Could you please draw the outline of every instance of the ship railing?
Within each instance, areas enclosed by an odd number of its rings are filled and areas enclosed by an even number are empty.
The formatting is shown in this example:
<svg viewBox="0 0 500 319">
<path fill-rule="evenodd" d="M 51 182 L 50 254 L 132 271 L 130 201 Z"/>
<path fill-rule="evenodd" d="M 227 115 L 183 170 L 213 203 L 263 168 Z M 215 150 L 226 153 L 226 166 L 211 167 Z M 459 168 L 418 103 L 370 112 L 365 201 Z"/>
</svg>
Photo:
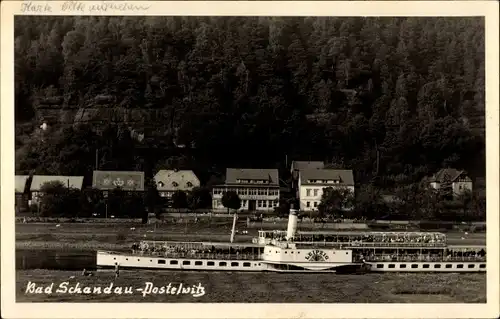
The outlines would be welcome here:
<svg viewBox="0 0 500 319">
<path fill-rule="evenodd" d="M 440 262 L 486 262 L 486 256 L 476 256 L 462 257 L 454 256 L 450 257 L 436 256 L 391 256 L 377 255 L 375 256 L 356 256 L 353 258 L 357 261 L 365 260 L 370 262 L 374 261 L 387 262 Z"/>
<path fill-rule="evenodd" d="M 378 248 L 376 247 L 406 248 L 410 247 L 415 248 L 429 248 L 427 247 L 443 248 L 447 247 L 446 243 L 416 243 L 394 242 L 329 242 L 320 241 L 316 242 L 294 242 L 298 245 L 311 246 L 311 245 L 320 246 L 336 246 L 346 248 L 351 247 L 356 248 L 369 247 Z"/>
<path fill-rule="evenodd" d="M 149 252 L 139 251 L 138 254 L 142 256 L 146 255 L 151 256 L 168 258 L 191 259 L 203 259 L 226 260 L 259 260 L 260 258 L 258 254 L 243 254 L 205 253 L 190 253 L 178 252 L 180 253 L 172 252 Z"/>
</svg>

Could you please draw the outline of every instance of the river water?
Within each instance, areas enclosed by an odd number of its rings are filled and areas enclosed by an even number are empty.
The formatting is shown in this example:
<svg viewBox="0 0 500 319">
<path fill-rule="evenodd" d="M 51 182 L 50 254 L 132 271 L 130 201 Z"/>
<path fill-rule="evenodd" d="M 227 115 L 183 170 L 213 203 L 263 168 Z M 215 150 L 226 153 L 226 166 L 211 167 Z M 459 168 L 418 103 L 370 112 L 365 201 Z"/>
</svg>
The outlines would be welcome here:
<svg viewBox="0 0 500 319">
<path fill-rule="evenodd" d="M 19 249 L 16 252 L 16 269 L 20 270 L 35 269 L 70 270 L 81 270 L 84 268 L 91 270 L 96 268 L 96 252 L 89 250 L 76 251 L 74 250 L 69 251 L 53 250 L 41 250 Z"/>
</svg>

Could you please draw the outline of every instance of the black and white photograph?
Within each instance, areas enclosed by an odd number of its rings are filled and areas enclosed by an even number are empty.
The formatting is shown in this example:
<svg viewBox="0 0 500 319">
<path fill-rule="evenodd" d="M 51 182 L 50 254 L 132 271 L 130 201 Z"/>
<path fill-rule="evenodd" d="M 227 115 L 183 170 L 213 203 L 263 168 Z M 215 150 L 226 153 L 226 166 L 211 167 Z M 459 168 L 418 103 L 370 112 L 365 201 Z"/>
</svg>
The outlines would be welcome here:
<svg viewBox="0 0 500 319">
<path fill-rule="evenodd" d="M 9 205 L 2 204 L 2 233 L 8 227 L 14 241 L 11 254 L 15 287 L 10 296 L 19 307 L 35 303 L 113 303 L 224 304 L 380 304 L 450 304 L 491 305 L 489 291 L 499 291 L 488 278 L 498 267 L 498 228 L 486 212 L 498 213 L 498 180 L 498 140 L 498 85 L 495 98 L 487 98 L 487 72 L 498 82 L 498 68 L 486 67 L 488 49 L 498 61 L 498 41 L 487 43 L 487 16 L 468 13 L 448 15 L 382 14 L 330 14 L 266 14 L 265 3 L 261 14 L 244 15 L 229 11 L 216 14 L 155 13 L 158 2 L 84 1 L 19 1 L 13 16 L 10 105 L 2 103 L 2 127 L 5 121 L 4 108 L 12 108 L 12 132 L 2 129 L 2 143 L 9 138 L 10 159 L 2 145 L 2 189 L 8 187 Z M 4 185 L 4 172 L 12 172 L 11 185 Z M 497 241 L 487 247 L 487 234 Z M 410 312 L 398 317 L 419 316 Z"/>
</svg>

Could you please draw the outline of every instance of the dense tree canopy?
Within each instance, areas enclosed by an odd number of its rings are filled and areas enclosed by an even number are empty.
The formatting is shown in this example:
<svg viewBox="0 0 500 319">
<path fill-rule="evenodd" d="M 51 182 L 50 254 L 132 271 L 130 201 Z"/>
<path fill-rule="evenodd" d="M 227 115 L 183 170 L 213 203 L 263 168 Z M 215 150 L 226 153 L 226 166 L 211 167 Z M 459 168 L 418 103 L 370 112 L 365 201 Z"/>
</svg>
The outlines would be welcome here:
<svg viewBox="0 0 500 319">
<path fill-rule="evenodd" d="M 77 214 L 80 191 L 66 188 L 59 180 L 54 182 L 48 182 L 43 184 L 39 190 L 44 194 L 41 197 L 39 211 L 41 216 L 76 216 Z"/>
<path fill-rule="evenodd" d="M 88 17 L 84 16 L 46 17 L 17 16 L 15 23 L 15 58 L 16 166 L 18 173 L 89 174 L 97 162 L 101 168 L 153 170 L 157 163 L 206 172 L 205 181 L 226 167 L 283 167 L 285 159 L 325 160 L 336 165 L 353 169 L 358 184 L 373 180 L 380 186 L 389 187 L 417 181 L 441 167 L 465 168 L 475 176 L 484 176 L 484 19 L 470 18 L 250 17 Z M 143 149 L 165 150 L 161 155 L 145 155 Z M 68 128 L 61 125 L 82 122 L 88 124 L 81 128 Z M 39 127 L 44 120 L 51 127 L 43 132 Z"/>
<path fill-rule="evenodd" d="M 235 210 L 236 210 L 240 209 L 241 205 L 241 200 L 239 196 L 236 192 L 232 191 L 227 191 L 229 192 L 224 192 L 222 197 L 221 200 L 222 205 L 228 209 L 228 213 L 230 209 Z"/>
</svg>

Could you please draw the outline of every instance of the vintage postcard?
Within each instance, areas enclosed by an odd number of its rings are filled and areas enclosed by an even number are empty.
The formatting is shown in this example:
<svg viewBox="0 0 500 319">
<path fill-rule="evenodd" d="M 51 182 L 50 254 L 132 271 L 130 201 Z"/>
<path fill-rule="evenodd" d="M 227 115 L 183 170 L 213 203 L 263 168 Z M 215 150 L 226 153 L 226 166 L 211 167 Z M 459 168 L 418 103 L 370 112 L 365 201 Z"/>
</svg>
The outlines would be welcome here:
<svg viewBox="0 0 500 319">
<path fill-rule="evenodd" d="M 1 13 L 1 93 L 2 317 L 11 318 L 488 318 L 499 317 L 499 95 L 499 4 L 495 1 L 291 1 L 4 1 Z"/>
</svg>

